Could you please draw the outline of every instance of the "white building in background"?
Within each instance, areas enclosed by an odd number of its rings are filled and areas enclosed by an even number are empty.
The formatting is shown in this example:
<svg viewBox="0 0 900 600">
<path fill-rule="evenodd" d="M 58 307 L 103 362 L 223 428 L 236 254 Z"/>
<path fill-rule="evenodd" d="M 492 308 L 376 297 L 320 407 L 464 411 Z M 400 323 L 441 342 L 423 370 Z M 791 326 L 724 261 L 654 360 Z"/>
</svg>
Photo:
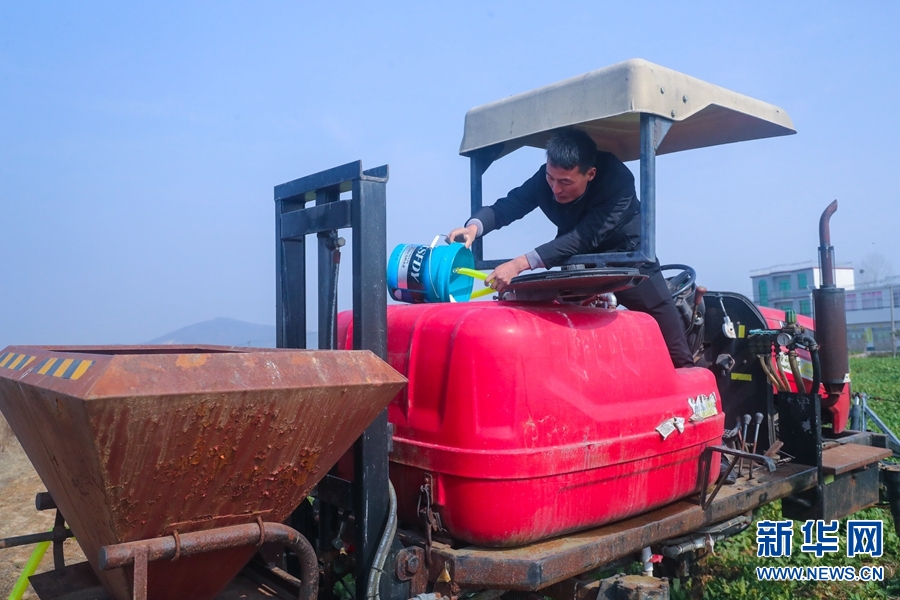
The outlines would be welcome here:
<svg viewBox="0 0 900 600">
<path fill-rule="evenodd" d="M 864 352 L 868 351 L 891 352 L 900 348 L 896 334 L 896 323 L 900 316 L 900 278 L 894 277 L 877 284 L 862 285 L 846 292 L 846 310 L 848 333 L 848 341 L 851 352 Z"/>
<path fill-rule="evenodd" d="M 753 288 L 753 299 L 756 304 L 783 310 L 793 310 L 799 314 L 813 316 L 814 309 L 812 297 L 812 290 L 821 285 L 821 270 L 816 262 L 809 262 L 775 266 L 750 272 Z M 840 265 L 835 268 L 835 284 L 848 290 L 854 286 L 854 271 L 851 265 Z"/>
<path fill-rule="evenodd" d="M 851 352 L 865 352 L 869 351 L 890 352 L 895 348 L 900 349 L 900 340 L 896 334 L 896 323 L 900 318 L 900 277 L 891 278 L 881 283 L 855 286 L 854 271 L 851 265 L 843 264 L 835 268 L 836 285 L 845 289 L 848 344 Z M 817 263 L 811 262 L 776 266 L 751 272 L 754 302 L 759 305 L 784 310 L 793 310 L 799 314 L 814 317 L 813 289 L 821 285 L 821 271 Z"/>
</svg>

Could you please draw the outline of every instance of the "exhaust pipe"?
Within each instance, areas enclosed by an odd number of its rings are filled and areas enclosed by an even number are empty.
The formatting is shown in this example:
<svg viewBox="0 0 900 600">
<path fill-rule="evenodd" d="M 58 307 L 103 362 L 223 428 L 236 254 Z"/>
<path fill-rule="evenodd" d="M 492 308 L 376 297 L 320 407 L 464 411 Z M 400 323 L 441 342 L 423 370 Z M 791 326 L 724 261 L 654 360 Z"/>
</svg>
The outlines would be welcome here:
<svg viewBox="0 0 900 600">
<path fill-rule="evenodd" d="M 831 288 L 835 287 L 834 257 L 834 250 L 831 244 L 830 233 L 830 218 L 836 212 L 838 205 L 837 200 L 833 200 L 828 206 L 820 217 L 819 228 L 820 248 L 819 246 L 820 262 L 820 266 L 822 274 L 822 288 Z"/>
<path fill-rule="evenodd" d="M 836 406 L 849 381 L 849 359 L 845 305 L 845 289 L 836 287 L 834 252 L 830 236 L 830 218 L 837 211 L 838 203 L 835 199 L 822 213 L 819 224 L 819 235 L 820 239 L 819 256 L 822 281 L 821 286 L 813 291 L 816 327 L 816 339 L 820 347 L 819 356 L 821 363 L 821 378 L 829 397 L 822 402 L 822 407 L 832 414 L 832 421 L 835 433 L 840 433 L 845 428 L 850 406 L 844 407 Z"/>
</svg>

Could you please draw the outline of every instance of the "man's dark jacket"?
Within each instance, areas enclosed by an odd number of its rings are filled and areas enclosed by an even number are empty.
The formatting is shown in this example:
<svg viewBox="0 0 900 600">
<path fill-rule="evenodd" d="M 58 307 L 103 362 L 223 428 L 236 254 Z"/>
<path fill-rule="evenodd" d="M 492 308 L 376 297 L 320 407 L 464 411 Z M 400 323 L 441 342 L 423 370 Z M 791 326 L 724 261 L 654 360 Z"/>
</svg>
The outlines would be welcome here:
<svg viewBox="0 0 900 600">
<path fill-rule="evenodd" d="M 536 251 L 547 268 L 560 264 L 565 258 L 577 254 L 636 250 L 640 240 L 640 206 L 636 194 L 632 172 L 611 153 L 598 151 L 594 164 L 598 172 L 580 198 L 570 203 L 561 204 L 556 201 L 546 178 L 546 165 L 542 165 L 535 175 L 491 206 L 480 209 L 472 217 L 479 219 L 483 226 L 483 235 L 507 225 L 523 217 L 537 207 L 558 227 L 557 238 L 537 247 Z"/>
</svg>

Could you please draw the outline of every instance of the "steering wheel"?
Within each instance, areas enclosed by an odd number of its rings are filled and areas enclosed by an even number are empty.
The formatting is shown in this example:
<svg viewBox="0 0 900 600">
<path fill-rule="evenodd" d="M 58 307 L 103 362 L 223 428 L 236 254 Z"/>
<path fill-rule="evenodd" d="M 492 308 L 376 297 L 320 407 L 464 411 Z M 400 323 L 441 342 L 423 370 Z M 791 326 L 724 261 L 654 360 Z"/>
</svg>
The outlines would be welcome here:
<svg viewBox="0 0 900 600">
<path fill-rule="evenodd" d="M 670 277 L 666 277 L 667 286 L 673 298 L 677 298 L 681 294 L 690 288 L 696 282 L 696 272 L 691 266 L 680 264 L 668 264 L 660 267 L 661 272 L 675 270 L 680 272 Z"/>
</svg>

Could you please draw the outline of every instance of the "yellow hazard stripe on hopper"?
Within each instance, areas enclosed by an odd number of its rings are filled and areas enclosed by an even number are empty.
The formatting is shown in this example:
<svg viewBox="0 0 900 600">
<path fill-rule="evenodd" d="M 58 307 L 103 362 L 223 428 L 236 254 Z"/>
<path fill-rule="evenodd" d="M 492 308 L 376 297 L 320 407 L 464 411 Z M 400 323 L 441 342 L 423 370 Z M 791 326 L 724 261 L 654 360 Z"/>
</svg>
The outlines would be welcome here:
<svg viewBox="0 0 900 600">
<path fill-rule="evenodd" d="M 32 372 L 43 375 L 72 380 L 77 380 L 90 368 L 94 361 L 68 358 L 69 359 L 55 358 L 46 358 L 32 368 Z"/>
<path fill-rule="evenodd" d="M 0 354 L 0 367 L 8 369 L 20 371 L 24 369 L 34 361 L 36 357 L 23 354 L 19 354 L 11 352 Z"/>
</svg>

